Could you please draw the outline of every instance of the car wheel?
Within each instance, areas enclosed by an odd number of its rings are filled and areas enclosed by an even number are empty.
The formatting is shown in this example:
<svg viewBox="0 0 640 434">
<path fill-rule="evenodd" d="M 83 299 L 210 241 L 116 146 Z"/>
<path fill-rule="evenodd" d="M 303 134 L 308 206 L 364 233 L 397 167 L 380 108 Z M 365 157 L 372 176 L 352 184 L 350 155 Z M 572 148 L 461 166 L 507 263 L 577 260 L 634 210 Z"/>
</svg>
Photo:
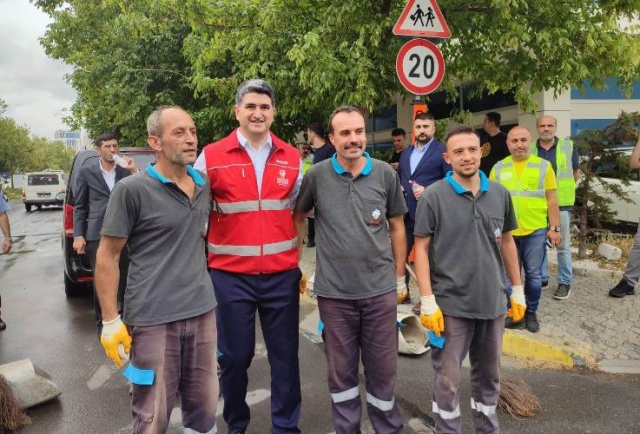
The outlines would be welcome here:
<svg viewBox="0 0 640 434">
<path fill-rule="evenodd" d="M 31 212 L 31 204 L 25 204 L 25 208 L 27 212 Z"/>
<path fill-rule="evenodd" d="M 65 293 L 68 298 L 81 296 L 85 292 L 84 290 L 86 285 L 84 284 L 74 282 L 63 272 L 64 277 Z"/>
</svg>

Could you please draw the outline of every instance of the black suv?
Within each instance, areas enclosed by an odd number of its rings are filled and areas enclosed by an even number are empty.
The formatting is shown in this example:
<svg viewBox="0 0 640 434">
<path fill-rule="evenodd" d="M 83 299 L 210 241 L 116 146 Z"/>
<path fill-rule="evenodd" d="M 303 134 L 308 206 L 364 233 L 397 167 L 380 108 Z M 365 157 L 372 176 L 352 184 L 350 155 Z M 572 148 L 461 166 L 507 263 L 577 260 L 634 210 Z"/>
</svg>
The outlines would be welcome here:
<svg viewBox="0 0 640 434">
<path fill-rule="evenodd" d="M 78 152 L 74 157 L 66 189 L 64 201 L 62 246 L 65 264 L 64 273 L 65 293 L 67 297 L 77 296 L 92 290 L 93 272 L 90 266 L 88 255 L 78 255 L 73 248 L 73 213 L 75 202 L 75 193 L 78 173 L 81 167 L 97 163 L 100 157 L 98 153 L 92 150 L 84 150 Z M 134 159 L 138 168 L 143 171 L 149 162 L 155 162 L 155 151 L 149 148 L 120 148 L 118 154 L 129 156 Z"/>
</svg>

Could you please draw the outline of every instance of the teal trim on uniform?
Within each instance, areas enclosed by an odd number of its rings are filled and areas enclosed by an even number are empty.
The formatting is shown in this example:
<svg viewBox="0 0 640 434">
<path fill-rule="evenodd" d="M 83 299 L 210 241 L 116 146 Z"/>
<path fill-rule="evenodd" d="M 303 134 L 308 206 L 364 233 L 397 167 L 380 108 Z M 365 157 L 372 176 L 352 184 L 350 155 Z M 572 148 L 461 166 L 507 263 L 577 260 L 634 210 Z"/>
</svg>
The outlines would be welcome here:
<svg viewBox="0 0 640 434">
<path fill-rule="evenodd" d="M 453 178 L 453 171 L 449 171 L 445 176 L 445 180 L 453 187 L 454 191 L 458 194 L 463 194 L 469 191 L 465 189 Z M 482 171 L 478 171 L 479 176 L 481 181 L 480 184 L 480 191 L 485 192 L 489 191 L 489 182 L 487 177 Z"/>
<path fill-rule="evenodd" d="M 331 161 L 333 168 L 337 174 L 341 175 L 347 172 L 340 164 L 337 160 L 337 152 L 331 157 Z M 372 169 L 371 159 L 368 153 L 364 152 L 363 154 L 367 161 L 361 173 L 363 175 L 369 175 Z"/>
<path fill-rule="evenodd" d="M 169 180 L 159 173 L 155 168 L 153 163 L 148 163 L 146 170 L 149 175 L 153 178 L 158 180 L 164 184 L 173 184 L 173 182 Z M 201 187 L 205 185 L 204 181 L 198 172 L 192 167 L 188 165 L 187 168 L 187 174 L 192 178 L 194 182 L 197 186 Z"/>
</svg>

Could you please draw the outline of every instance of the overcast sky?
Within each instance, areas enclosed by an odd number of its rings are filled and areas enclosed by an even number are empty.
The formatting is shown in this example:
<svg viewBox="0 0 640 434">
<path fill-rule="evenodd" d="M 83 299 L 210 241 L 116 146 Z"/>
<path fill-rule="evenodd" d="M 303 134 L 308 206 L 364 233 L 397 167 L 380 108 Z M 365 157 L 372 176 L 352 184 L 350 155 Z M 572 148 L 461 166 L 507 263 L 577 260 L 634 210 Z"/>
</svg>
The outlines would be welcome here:
<svg viewBox="0 0 640 434">
<path fill-rule="evenodd" d="M 50 21 L 49 17 L 38 9 L 27 0 L 0 0 L 0 41 L 0 96 L 8 105 L 6 116 L 14 119 L 18 124 L 27 126 L 33 134 L 53 139 L 55 130 L 68 128 L 62 121 L 62 117 L 68 115 L 75 98 L 75 91 L 64 79 L 64 75 L 72 69 L 61 62 L 48 58 L 38 40 L 45 33 L 47 25 Z"/>
</svg>

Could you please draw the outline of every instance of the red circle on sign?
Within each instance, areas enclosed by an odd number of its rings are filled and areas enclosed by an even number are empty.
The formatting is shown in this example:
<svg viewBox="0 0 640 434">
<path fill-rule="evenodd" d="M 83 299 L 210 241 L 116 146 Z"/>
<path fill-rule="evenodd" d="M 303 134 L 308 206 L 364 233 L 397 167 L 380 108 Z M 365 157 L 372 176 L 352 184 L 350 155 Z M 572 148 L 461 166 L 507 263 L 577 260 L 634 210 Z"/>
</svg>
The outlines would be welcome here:
<svg viewBox="0 0 640 434">
<path fill-rule="evenodd" d="M 433 92 L 441 83 L 444 75 L 445 65 L 443 56 L 436 45 L 424 39 L 413 39 L 402 46 L 398 53 L 396 61 L 396 71 L 402 85 L 409 91 L 417 95 L 424 95 Z M 427 75 L 427 67 L 426 63 L 428 55 L 431 55 L 433 71 L 432 78 Z M 407 71 L 406 64 L 411 61 L 414 67 Z"/>
</svg>

